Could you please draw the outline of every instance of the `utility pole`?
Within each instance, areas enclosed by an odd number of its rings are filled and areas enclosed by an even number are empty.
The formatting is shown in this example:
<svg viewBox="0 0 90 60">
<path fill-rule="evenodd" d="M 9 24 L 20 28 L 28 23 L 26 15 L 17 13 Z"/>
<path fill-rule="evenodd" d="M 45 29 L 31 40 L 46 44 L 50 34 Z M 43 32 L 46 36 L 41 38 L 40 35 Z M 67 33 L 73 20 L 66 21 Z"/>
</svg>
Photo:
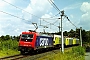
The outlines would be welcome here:
<svg viewBox="0 0 90 60">
<path fill-rule="evenodd" d="M 64 16 L 64 11 L 61 11 L 61 35 L 62 47 L 62 51 L 64 54 L 64 44 L 63 37 L 63 33 L 62 22 L 62 16 Z"/>
<path fill-rule="evenodd" d="M 80 27 L 80 36 L 81 46 L 82 48 L 82 34 L 81 36 L 82 27 Z"/>
</svg>

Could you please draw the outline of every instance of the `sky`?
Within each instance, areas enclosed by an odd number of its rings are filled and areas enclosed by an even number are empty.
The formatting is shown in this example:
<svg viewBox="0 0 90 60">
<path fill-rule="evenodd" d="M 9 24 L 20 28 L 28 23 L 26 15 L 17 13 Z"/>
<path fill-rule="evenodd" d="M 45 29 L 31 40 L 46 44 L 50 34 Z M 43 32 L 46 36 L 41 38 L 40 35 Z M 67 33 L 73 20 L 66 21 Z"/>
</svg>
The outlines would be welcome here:
<svg viewBox="0 0 90 60">
<path fill-rule="evenodd" d="M 58 32 L 59 30 L 58 26 L 59 26 L 60 23 L 61 25 L 61 19 L 59 19 L 61 14 L 61 13 L 59 12 L 64 10 L 64 15 L 68 17 L 69 19 L 74 25 L 72 25 L 63 15 L 62 22 L 63 31 L 70 31 L 71 29 L 75 30 L 77 26 L 78 28 L 82 27 L 82 29 L 86 30 L 90 30 L 90 4 L 90 0 L 51 0 L 53 2 L 57 7 L 60 11 L 57 10 L 50 1 L 50 0 L 5 0 L 0 0 L 0 36 L 5 35 L 9 35 L 13 36 L 15 35 L 19 35 L 22 33 L 20 32 L 31 30 L 35 30 L 35 26 L 31 23 L 37 23 L 38 29 L 35 31 L 39 32 L 43 32 L 45 30 L 47 32 Z M 49 28 L 45 28 L 46 25 Z"/>
</svg>

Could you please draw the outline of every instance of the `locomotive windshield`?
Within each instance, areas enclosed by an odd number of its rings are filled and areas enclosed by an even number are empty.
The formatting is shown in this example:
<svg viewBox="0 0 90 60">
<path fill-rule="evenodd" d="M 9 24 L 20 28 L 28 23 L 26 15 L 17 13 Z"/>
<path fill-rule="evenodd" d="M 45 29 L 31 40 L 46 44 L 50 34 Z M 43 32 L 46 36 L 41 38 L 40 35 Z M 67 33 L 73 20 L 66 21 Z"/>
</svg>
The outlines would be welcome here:
<svg viewBox="0 0 90 60">
<path fill-rule="evenodd" d="M 32 42 L 33 38 L 33 34 L 22 34 L 21 39 L 23 41 L 27 41 Z"/>
</svg>

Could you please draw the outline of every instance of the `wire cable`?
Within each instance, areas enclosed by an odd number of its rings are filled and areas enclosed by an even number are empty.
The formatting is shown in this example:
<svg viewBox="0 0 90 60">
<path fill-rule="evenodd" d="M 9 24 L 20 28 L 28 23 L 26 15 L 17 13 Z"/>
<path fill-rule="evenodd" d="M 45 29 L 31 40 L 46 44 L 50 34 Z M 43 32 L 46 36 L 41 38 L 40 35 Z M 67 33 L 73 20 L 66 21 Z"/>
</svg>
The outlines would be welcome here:
<svg viewBox="0 0 90 60">
<path fill-rule="evenodd" d="M 27 20 L 22 18 L 21 18 L 12 14 L 5 12 L 0 10 L 0 12 L 4 13 L 11 16 L 24 20 Z M 32 23 L 31 20 L 30 22 Z"/>
<path fill-rule="evenodd" d="M 36 16 L 34 17 L 41 18 L 31 13 L 24 10 L 23 9 L 16 6 L 4 0 L 1 1 L 3 1 L 14 7 L 19 9 L 30 14 L 31 15 Z"/>
<path fill-rule="evenodd" d="M 19 19 L 26 20 L 26 19 L 21 18 L 12 14 L 5 12 L 0 10 L 0 12 L 4 13 L 11 16 L 15 17 Z M 31 20 L 30 22 L 32 23 Z M 53 28 L 48 28 L 51 29 Z M 54 28 L 53 30 L 55 30 Z"/>
<path fill-rule="evenodd" d="M 65 16 L 71 24 L 77 28 L 75 25 L 75 24 L 72 23 L 69 18 L 65 15 Z"/>
<path fill-rule="evenodd" d="M 58 7 L 50 0 L 48 0 L 51 5 L 58 11 L 59 11 L 60 14 L 60 11 Z"/>
<path fill-rule="evenodd" d="M 1 1 L 3 1 L 14 7 L 19 9 L 30 14 L 30 15 L 34 15 L 32 16 L 36 17 L 40 19 L 44 19 L 45 18 L 41 18 L 31 13 L 24 10 L 23 9 L 16 6 L 15 5 L 8 2 L 4 0 Z M 59 13 L 55 15 L 56 17 Z M 51 17 L 52 18 L 55 16 Z M 48 19 L 48 18 L 47 17 L 47 19 Z"/>
<path fill-rule="evenodd" d="M 53 25 L 57 27 L 57 26 L 52 23 L 46 21 L 46 20 L 42 20 Z"/>
<path fill-rule="evenodd" d="M 34 15 L 32 16 L 36 17 L 40 19 L 43 19 L 43 21 L 44 21 L 53 25 L 57 27 L 57 26 L 49 22 L 45 21 L 44 18 L 41 18 L 31 13 L 24 10 L 23 9 L 16 6 L 15 5 L 8 2 L 4 0 L 1 1 L 3 1 L 14 7 L 19 9 L 30 14 L 30 15 Z M 1 12 L 3 12 L 4 13 L 12 16 L 23 20 L 27 20 L 20 17 L 14 15 L 3 11 L 0 11 Z M 50 0 L 51 4 L 53 4 L 53 8 L 54 6 L 60 13 L 60 11 L 54 3 Z M 56 17 L 59 13 L 56 15 L 55 15 Z M 32 23 L 31 20 L 30 22 Z M 52 16 L 51 18 L 53 18 Z M 55 19 L 54 18 L 54 20 L 55 20 Z"/>
</svg>

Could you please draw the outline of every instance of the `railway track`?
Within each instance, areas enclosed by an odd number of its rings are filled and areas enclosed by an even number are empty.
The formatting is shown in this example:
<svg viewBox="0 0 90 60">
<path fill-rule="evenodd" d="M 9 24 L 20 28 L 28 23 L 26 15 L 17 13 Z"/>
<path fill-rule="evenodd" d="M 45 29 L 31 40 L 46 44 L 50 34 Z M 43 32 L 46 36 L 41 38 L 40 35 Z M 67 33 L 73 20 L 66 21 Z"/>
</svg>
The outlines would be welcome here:
<svg viewBox="0 0 90 60">
<path fill-rule="evenodd" d="M 0 58 L 0 60 L 16 60 L 27 57 L 29 55 L 25 55 L 17 54 L 19 55 L 15 55 L 6 57 Z"/>
</svg>

